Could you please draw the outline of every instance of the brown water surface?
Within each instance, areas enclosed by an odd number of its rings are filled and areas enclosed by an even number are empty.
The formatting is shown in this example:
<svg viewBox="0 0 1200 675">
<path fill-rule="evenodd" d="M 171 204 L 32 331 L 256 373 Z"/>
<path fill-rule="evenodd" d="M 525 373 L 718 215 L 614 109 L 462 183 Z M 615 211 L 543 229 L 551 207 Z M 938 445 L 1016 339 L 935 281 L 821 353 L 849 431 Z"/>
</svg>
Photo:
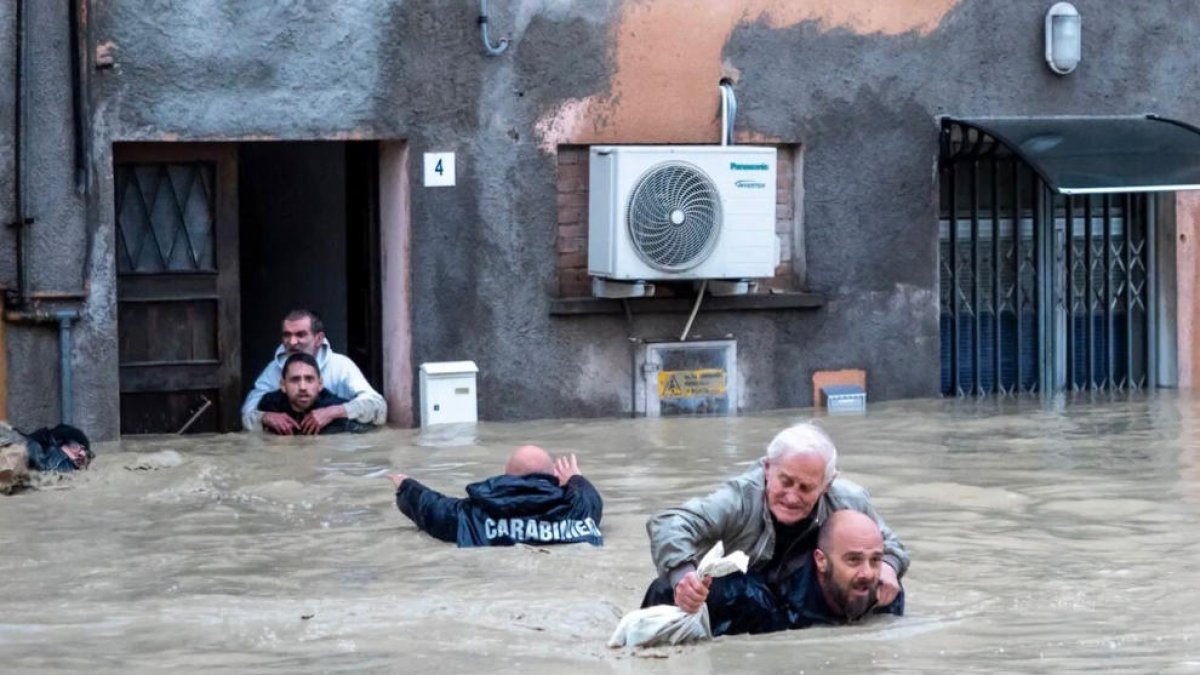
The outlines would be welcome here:
<svg viewBox="0 0 1200 675">
<path fill-rule="evenodd" d="M 914 562 L 906 581 L 908 615 L 854 626 L 724 638 L 700 645 L 635 653 L 603 646 L 621 613 L 635 607 L 653 573 L 644 529 L 647 514 L 707 491 L 753 462 L 776 431 L 810 410 L 728 418 L 558 421 L 383 431 L 361 436 L 282 439 L 241 435 L 138 438 L 101 446 L 92 472 L 0 502 L 0 671 L 40 671 L 419 672 L 724 673 L 747 672 L 1200 672 L 1200 400 L 1167 394 L 1097 401 L 931 401 L 873 404 L 868 415 L 823 418 L 842 451 L 842 472 L 871 490 L 878 508 L 909 548 Z M 578 455 L 581 468 L 605 495 L 604 546 L 459 550 L 421 534 L 396 510 L 385 470 L 400 469 L 443 491 L 461 496 L 464 484 L 498 473 L 510 448 L 528 441 Z M 129 469 L 160 450 L 178 451 L 183 464 L 155 470 Z"/>
</svg>

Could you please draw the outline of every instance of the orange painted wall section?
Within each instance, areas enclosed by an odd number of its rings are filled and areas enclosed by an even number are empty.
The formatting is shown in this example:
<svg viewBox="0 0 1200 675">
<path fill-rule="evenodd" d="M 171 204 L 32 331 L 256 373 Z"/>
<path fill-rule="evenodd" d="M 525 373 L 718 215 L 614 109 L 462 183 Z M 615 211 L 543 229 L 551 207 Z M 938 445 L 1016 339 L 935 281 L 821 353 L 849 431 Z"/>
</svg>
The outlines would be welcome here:
<svg viewBox="0 0 1200 675">
<path fill-rule="evenodd" d="M 541 118 L 536 127 L 542 150 L 552 153 L 557 145 L 571 143 L 702 143 L 719 141 L 719 83 L 723 75 L 722 50 L 736 27 L 762 21 L 774 28 L 784 28 L 813 20 L 826 30 L 849 30 L 857 33 L 894 35 L 913 32 L 925 35 L 935 30 L 960 0 L 723 0 L 698 3 L 693 0 L 628 0 L 614 29 L 615 70 L 610 91 L 567 101 Z"/>
</svg>

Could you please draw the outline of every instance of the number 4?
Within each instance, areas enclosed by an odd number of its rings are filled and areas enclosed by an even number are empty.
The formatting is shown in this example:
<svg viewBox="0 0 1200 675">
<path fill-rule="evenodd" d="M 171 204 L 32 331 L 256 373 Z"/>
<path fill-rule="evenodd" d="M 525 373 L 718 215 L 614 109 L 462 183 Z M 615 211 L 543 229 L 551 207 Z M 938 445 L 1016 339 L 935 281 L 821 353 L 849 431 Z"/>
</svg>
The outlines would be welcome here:
<svg viewBox="0 0 1200 675">
<path fill-rule="evenodd" d="M 439 175 L 443 175 L 444 173 L 443 160 L 439 158 L 433 170 Z"/>
</svg>

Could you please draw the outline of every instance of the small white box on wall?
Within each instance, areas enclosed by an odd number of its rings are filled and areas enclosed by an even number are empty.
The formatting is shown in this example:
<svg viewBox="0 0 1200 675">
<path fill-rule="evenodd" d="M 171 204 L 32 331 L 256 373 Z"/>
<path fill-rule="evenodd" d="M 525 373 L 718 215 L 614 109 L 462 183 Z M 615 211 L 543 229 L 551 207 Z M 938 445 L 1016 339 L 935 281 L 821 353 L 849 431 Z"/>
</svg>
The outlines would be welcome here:
<svg viewBox="0 0 1200 675">
<path fill-rule="evenodd" d="M 421 420 L 421 426 L 449 423 L 472 423 L 477 421 L 477 376 L 478 368 L 473 361 L 423 363 L 419 369 L 419 389 Z"/>
</svg>

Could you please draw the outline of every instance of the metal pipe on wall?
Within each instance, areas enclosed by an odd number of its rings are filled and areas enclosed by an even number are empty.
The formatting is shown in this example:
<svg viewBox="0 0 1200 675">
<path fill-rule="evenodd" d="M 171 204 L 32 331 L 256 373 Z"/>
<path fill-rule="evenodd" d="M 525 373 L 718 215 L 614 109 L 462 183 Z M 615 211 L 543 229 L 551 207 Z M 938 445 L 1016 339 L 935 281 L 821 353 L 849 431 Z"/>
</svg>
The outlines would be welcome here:
<svg viewBox="0 0 1200 675">
<path fill-rule="evenodd" d="M 5 332 L 6 328 L 6 323 L 1 315 L 0 318 L 0 419 L 8 420 L 7 395 L 7 345 Z M 0 314 L 4 312 L 4 299 L 2 294 L 0 294 Z"/>
<path fill-rule="evenodd" d="M 82 318 L 78 309 L 68 309 L 50 310 L 39 308 L 16 311 L 5 311 L 4 316 L 5 321 L 11 323 L 44 324 L 56 324 L 59 332 L 60 387 L 59 398 L 61 422 L 68 424 L 72 424 L 74 407 L 73 398 L 73 374 L 72 357 L 73 347 L 72 324 Z M 7 381 L 0 379 L 0 384 Z"/>
<path fill-rule="evenodd" d="M 88 0 L 67 0 L 69 17 L 72 102 L 72 111 L 74 126 L 74 151 L 76 191 L 81 195 L 87 193 L 91 180 L 91 137 L 89 129 L 91 112 L 88 93 L 90 89 L 87 49 L 88 39 Z"/>
<path fill-rule="evenodd" d="M 15 20 L 15 76 L 16 80 L 14 125 L 13 180 L 15 217 L 10 226 L 15 227 L 16 243 L 17 286 L 14 301 L 19 306 L 26 304 L 29 286 L 28 255 L 28 228 L 33 220 L 26 215 L 27 173 L 24 169 L 27 159 L 28 79 L 25 69 L 28 62 L 27 17 L 27 0 L 17 0 Z"/>
<path fill-rule="evenodd" d="M 79 312 L 75 310 L 59 310 L 55 314 L 58 321 L 59 333 L 60 379 L 60 408 L 61 422 L 65 424 L 72 424 L 74 407 L 73 398 L 73 377 L 72 358 L 73 346 L 71 329 L 73 321 L 79 318 Z"/>
<path fill-rule="evenodd" d="M 480 12 L 478 20 L 481 31 L 481 37 L 486 53 L 491 56 L 497 56 L 503 53 L 508 47 L 509 40 L 502 37 L 496 45 L 492 45 L 489 27 L 489 18 L 487 8 L 487 0 L 480 0 Z"/>
<path fill-rule="evenodd" d="M 737 109 L 736 96 L 732 83 L 727 80 L 723 80 L 720 84 L 721 102 L 721 146 L 729 145 L 734 142 L 734 129 Z"/>
</svg>

